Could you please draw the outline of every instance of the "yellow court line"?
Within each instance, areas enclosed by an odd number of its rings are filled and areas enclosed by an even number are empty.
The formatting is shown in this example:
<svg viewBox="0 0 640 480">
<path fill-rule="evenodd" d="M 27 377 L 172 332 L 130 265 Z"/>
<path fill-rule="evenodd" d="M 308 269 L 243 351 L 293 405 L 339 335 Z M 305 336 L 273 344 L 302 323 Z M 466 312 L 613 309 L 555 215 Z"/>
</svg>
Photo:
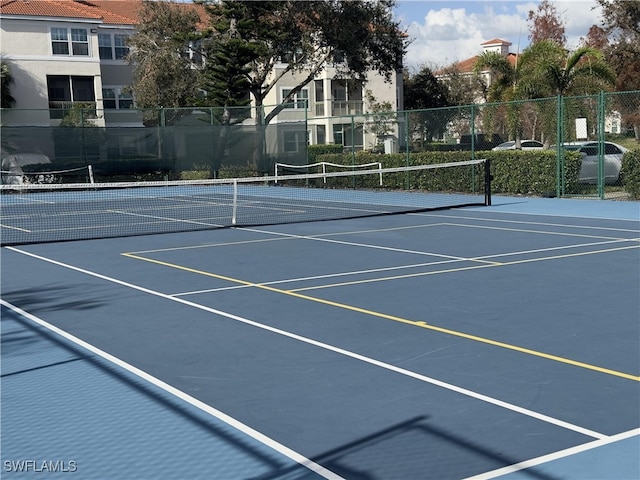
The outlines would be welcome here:
<svg viewBox="0 0 640 480">
<path fill-rule="evenodd" d="M 640 376 L 630 374 L 609 369 L 522 347 L 449 329 L 429 324 L 423 321 L 414 321 L 399 317 L 319 298 L 309 296 L 292 291 L 284 290 L 265 285 L 259 284 L 214 273 L 135 255 L 131 253 L 122 253 L 126 257 L 180 270 L 243 285 L 249 286 L 322 304 L 371 316 L 414 326 L 502 348 L 590 370 L 622 378 L 640 382 Z"/>
</svg>

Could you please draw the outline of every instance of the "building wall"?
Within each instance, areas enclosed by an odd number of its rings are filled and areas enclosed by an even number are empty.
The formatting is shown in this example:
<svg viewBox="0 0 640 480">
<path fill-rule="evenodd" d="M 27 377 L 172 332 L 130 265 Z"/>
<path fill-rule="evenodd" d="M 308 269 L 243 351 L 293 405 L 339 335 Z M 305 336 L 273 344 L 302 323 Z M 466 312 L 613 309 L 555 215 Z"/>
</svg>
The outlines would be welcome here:
<svg viewBox="0 0 640 480">
<path fill-rule="evenodd" d="M 81 76 L 92 77 L 96 101 L 101 100 L 101 71 L 96 33 L 91 33 L 95 29 L 95 25 L 77 22 L 62 22 L 58 19 L 42 20 L 33 20 L 13 19 L 4 17 L 1 23 L 1 36 L 0 53 L 3 60 L 9 64 L 14 81 L 12 85 L 12 94 L 16 101 L 13 111 L 4 111 L 3 122 L 14 124 L 32 124 L 50 125 L 47 75 Z M 82 28 L 88 31 L 89 56 L 53 55 L 50 32 L 51 27 L 65 27 L 70 32 L 70 28 Z M 41 109 L 47 111 L 42 113 L 32 112 L 20 112 L 21 109 Z"/>
</svg>

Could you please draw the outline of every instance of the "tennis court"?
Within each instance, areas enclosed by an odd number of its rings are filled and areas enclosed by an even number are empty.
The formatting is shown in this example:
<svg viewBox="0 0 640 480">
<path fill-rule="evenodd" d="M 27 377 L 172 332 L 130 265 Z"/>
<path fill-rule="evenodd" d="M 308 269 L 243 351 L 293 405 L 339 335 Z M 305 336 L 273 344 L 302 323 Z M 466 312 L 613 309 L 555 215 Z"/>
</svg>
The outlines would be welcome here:
<svg viewBox="0 0 640 480">
<path fill-rule="evenodd" d="M 373 479 L 451 479 L 474 478 L 543 479 L 635 479 L 640 473 L 640 212 L 638 203 L 556 199 L 494 198 L 491 204 L 452 209 L 426 209 L 415 194 L 407 214 L 389 215 L 364 197 L 354 203 L 372 210 L 365 217 L 307 222 L 297 218 L 274 225 L 252 219 L 247 226 L 220 228 L 209 218 L 192 231 L 158 234 L 147 230 L 123 237 L 44 243 L 21 237 L 47 222 L 20 219 L 21 212 L 3 208 L 3 234 L 19 235 L 2 250 L 2 452 L 3 478 L 287 479 L 318 478 Z M 242 218 L 242 206 L 272 210 L 271 204 L 215 198 L 198 199 L 208 205 L 219 202 Z M 137 226 L 143 214 L 155 225 L 169 216 L 145 205 L 135 212 Z M 319 200 L 287 200 L 286 210 L 306 211 Z M 121 206 L 103 205 L 99 211 L 131 217 Z M 101 235 L 113 226 L 110 217 L 100 217 Z M 201 211 L 180 224 L 203 222 Z M 13 205 L 26 197 L 4 196 Z M 66 236 L 72 226 L 58 222 Z M 329 209 L 344 209 L 340 199 Z"/>
</svg>

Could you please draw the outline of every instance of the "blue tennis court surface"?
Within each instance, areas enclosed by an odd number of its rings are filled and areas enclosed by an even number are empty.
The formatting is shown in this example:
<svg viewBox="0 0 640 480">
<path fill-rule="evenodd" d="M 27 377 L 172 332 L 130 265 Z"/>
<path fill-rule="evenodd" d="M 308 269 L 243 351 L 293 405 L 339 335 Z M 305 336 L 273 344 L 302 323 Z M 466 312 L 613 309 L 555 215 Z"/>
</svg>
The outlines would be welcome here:
<svg viewBox="0 0 640 480">
<path fill-rule="evenodd" d="M 640 470 L 640 203 L 494 197 L 493 206 L 368 218 L 6 247 L 2 249 L 1 364 L 1 434 L 2 478 L 165 479 L 505 479 L 638 479 Z"/>
</svg>

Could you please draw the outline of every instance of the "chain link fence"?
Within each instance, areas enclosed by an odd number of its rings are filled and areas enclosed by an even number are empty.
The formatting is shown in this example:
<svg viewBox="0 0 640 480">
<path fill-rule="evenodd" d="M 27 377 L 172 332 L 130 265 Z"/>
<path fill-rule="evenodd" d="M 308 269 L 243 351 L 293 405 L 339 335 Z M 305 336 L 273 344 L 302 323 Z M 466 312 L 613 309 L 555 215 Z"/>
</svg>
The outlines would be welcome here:
<svg viewBox="0 0 640 480">
<path fill-rule="evenodd" d="M 25 111 L 6 109 L 2 111 L 3 127 L 1 133 L 4 181 L 12 169 L 20 168 L 29 181 L 84 181 L 82 175 L 74 174 L 72 179 L 63 178 L 63 171 L 82 171 L 81 167 L 90 166 L 96 181 L 184 179 L 197 179 L 256 175 L 271 172 L 276 161 L 303 165 L 306 161 L 307 132 L 305 113 L 284 107 L 266 126 L 263 122 L 265 111 L 251 107 L 223 108 L 135 109 L 123 111 L 111 110 L 99 111 L 77 107 L 68 110 L 61 120 L 59 126 L 36 126 L 40 123 L 49 123 L 48 116 L 37 110 Z M 15 125 L 15 118 L 20 118 L 22 125 Z M 60 172 L 54 176 L 46 172 Z"/>
<path fill-rule="evenodd" d="M 303 165 L 316 158 L 319 146 L 331 146 L 330 152 L 341 151 L 349 156 L 351 164 L 361 163 L 360 152 L 403 156 L 405 165 L 415 164 L 415 155 L 430 152 L 433 159 L 449 159 L 443 152 L 460 152 L 460 158 L 472 159 L 490 157 L 495 170 L 495 193 L 627 198 L 635 162 L 625 168 L 625 159 L 637 159 L 640 146 L 640 90 L 575 97 L 560 97 L 502 103 L 489 103 L 423 110 L 369 113 L 363 104 L 347 104 L 333 116 L 323 116 L 300 101 L 286 106 L 221 108 L 98 110 L 77 105 L 63 111 L 2 109 L 2 139 L 3 173 L 11 168 L 11 157 L 27 175 L 30 171 L 58 171 L 91 165 L 97 181 L 175 178 L 189 179 L 261 175 L 274 172 L 275 163 Z M 61 118 L 59 126 L 50 126 L 53 117 Z M 37 153 L 39 163 L 28 163 Z M 515 177 L 530 176 L 526 183 Z M 398 166 L 398 157 L 387 162 Z"/>
<path fill-rule="evenodd" d="M 322 136 L 329 143 L 341 144 L 346 152 L 352 152 L 354 164 L 357 151 L 362 150 L 381 153 L 405 153 L 407 166 L 411 163 L 409 156 L 425 152 L 466 152 L 467 158 L 492 157 L 494 166 L 501 174 L 494 184 L 498 193 L 521 194 L 533 193 L 554 196 L 579 196 L 605 198 L 628 198 L 629 175 L 625 176 L 624 159 L 638 158 L 630 152 L 640 149 L 640 90 L 575 97 L 559 97 L 498 103 L 489 103 L 443 108 L 374 114 L 365 114 L 309 120 L 312 130 L 316 121 L 332 121 L 333 135 Z M 514 178 L 515 175 L 531 177 L 528 183 L 530 187 Z M 520 169 L 522 164 L 527 164 L 527 170 Z"/>
</svg>

